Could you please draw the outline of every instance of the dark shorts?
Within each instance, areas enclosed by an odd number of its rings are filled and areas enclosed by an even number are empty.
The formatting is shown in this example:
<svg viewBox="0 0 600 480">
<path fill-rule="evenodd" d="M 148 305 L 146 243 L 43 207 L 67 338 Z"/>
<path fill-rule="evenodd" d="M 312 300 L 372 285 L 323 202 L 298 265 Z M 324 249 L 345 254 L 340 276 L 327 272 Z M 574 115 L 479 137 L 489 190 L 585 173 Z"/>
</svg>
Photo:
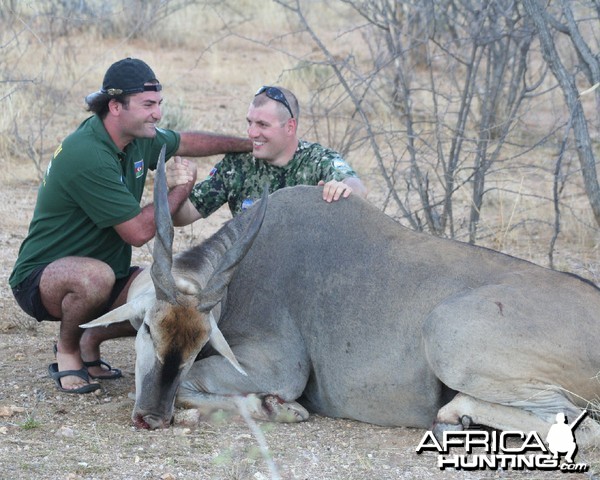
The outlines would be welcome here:
<svg viewBox="0 0 600 480">
<path fill-rule="evenodd" d="M 37 268 L 23 281 L 19 285 L 12 289 L 15 299 L 24 312 L 39 321 L 48 320 L 52 320 L 56 321 L 61 319 L 51 316 L 44 306 L 41 297 L 39 289 L 39 285 L 42 274 L 47 265 L 44 265 Z M 106 311 L 101 313 L 106 313 L 108 309 L 115 301 L 126 285 L 130 278 L 140 267 L 135 266 L 130 268 L 127 276 L 116 280 L 107 303 Z"/>
</svg>

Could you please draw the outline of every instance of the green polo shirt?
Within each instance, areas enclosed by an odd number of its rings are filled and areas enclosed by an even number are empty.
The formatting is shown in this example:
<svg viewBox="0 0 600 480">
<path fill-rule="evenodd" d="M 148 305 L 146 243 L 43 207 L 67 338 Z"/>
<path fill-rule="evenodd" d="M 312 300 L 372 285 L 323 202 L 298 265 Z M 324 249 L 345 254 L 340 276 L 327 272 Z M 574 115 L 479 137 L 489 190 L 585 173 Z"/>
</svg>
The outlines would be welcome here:
<svg viewBox="0 0 600 480">
<path fill-rule="evenodd" d="M 148 169 L 155 169 L 162 146 L 166 144 L 166 158 L 172 156 L 179 147 L 180 135 L 174 131 L 157 129 L 157 135 L 151 139 L 135 139 L 122 152 L 112 141 L 99 117 L 94 115 L 83 122 L 75 132 L 68 136 L 56 150 L 48 166 L 38 192 L 37 200 L 28 234 L 20 247 L 19 254 L 9 281 L 12 288 L 18 285 L 37 267 L 67 256 L 91 257 L 109 264 L 118 279 L 126 276 L 130 267 L 132 250 L 131 246 L 122 240 L 113 227 L 138 215 L 141 210 L 140 204 Z"/>
</svg>

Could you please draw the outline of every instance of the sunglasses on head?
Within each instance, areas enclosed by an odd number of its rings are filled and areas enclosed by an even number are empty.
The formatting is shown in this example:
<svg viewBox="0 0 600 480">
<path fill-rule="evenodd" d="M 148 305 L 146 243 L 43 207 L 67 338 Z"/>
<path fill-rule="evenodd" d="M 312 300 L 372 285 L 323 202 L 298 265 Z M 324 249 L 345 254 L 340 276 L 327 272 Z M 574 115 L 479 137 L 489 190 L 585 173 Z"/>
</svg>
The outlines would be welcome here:
<svg viewBox="0 0 600 480">
<path fill-rule="evenodd" d="M 285 96 L 282 91 L 275 87 L 271 86 L 262 86 L 255 94 L 255 96 L 265 93 L 267 97 L 280 103 L 286 107 L 292 118 L 294 118 L 294 115 L 288 102 Z"/>
</svg>

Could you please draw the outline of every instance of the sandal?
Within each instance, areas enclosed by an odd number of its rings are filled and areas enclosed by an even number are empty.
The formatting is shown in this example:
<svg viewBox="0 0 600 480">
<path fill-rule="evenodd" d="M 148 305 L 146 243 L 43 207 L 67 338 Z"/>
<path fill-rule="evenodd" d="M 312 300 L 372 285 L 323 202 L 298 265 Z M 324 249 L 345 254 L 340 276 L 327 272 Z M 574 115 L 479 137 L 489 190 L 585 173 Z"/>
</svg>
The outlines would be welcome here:
<svg viewBox="0 0 600 480">
<path fill-rule="evenodd" d="M 108 363 L 101 359 L 96 360 L 87 362 L 83 361 L 84 369 L 91 367 L 106 367 L 108 374 L 104 375 L 100 375 L 96 376 L 88 372 L 89 377 L 93 379 L 101 379 L 107 380 L 121 378 L 122 374 L 121 370 L 116 368 L 112 368 Z M 56 342 L 53 346 L 53 350 L 55 357 L 57 354 L 57 346 Z"/>
<path fill-rule="evenodd" d="M 89 376 L 93 379 L 99 379 L 103 380 L 116 379 L 122 377 L 122 373 L 120 369 L 113 368 L 105 361 L 101 359 L 96 360 L 88 362 L 83 362 L 85 368 L 94 367 L 105 367 L 108 369 L 106 370 L 107 374 L 105 375 L 93 375 L 88 372 Z"/>
<path fill-rule="evenodd" d="M 80 394 L 90 393 L 101 388 L 101 385 L 96 383 L 89 383 L 90 382 L 89 376 L 86 369 L 58 371 L 58 363 L 53 363 L 49 365 L 48 370 L 49 374 L 56 384 L 58 390 L 65 393 Z M 75 389 L 67 389 L 62 386 L 61 379 L 66 376 L 76 376 L 88 382 L 88 384 Z"/>
</svg>

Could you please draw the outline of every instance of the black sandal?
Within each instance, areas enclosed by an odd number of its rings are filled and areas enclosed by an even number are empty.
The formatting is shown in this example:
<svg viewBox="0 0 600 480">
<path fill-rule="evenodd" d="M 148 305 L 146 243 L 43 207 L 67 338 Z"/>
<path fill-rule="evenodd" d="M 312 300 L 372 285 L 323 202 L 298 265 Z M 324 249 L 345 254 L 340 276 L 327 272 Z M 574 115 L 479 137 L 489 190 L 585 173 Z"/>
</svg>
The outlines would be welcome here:
<svg viewBox="0 0 600 480">
<path fill-rule="evenodd" d="M 93 379 L 103 379 L 107 380 L 121 378 L 122 374 L 121 370 L 116 368 L 112 368 L 109 364 L 101 359 L 93 361 L 87 362 L 83 361 L 84 369 L 86 369 L 89 367 L 101 367 L 103 366 L 107 368 L 108 375 L 103 375 L 95 376 L 88 372 L 89 377 Z M 53 351 L 56 358 L 57 352 L 57 345 L 56 342 L 53 346 Z"/>
<path fill-rule="evenodd" d="M 79 370 L 72 370 L 58 371 L 58 363 L 53 363 L 49 365 L 48 370 L 49 374 L 56 384 L 58 390 L 65 393 L 80 394 L 90 393 L 101 388 L 101 385 L 96 383 L 90 383 L 90 379 L 87 370 L 83 368 Z M 62 386 L 61 379 L 66 376 L 76 376 L 89 383 L 74 389 L 67 389 Z"/>
<path fill-rule="evenodd" d="M 106 369 L 107 375 L 93 375 L 88 372 L 89 376 L 93 379 L 98 379 L 105 380 L 116 379 L 122 377 L 122 373 L 119 369 L 111 367 L 108 363 L 101 359 L 96 360 L 88 362 L 83 362 L 85 368 L 94 367 L 105 367 L 109 370 Z"/>
</svg>

